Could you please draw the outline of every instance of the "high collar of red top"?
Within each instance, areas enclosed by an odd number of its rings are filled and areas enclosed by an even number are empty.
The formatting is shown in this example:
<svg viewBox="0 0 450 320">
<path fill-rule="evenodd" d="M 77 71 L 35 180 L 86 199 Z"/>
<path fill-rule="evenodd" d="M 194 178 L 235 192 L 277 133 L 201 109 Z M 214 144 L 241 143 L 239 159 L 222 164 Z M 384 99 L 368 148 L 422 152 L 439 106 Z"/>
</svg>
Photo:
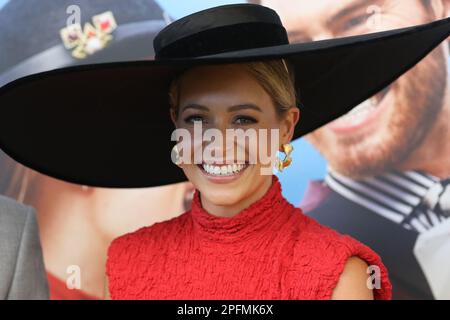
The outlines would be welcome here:
<svg viewBox="0 0 450 320">
<path fill-rule="evenodd" d="M 231 217 L 221 217 L 210 214 L 202 207 L 199 190 L 196 190 L 193 199 L 191 213 L 194 226 L 196 230 L 202 236 L 209 240 L 216 242 L 231 243 L 245 240 L 273 228 L 277 228 L 282 222 L 287 220 L 292 212 L 293 206 L 289 204 L 283 196 L 280 183 L 275 174 L 272 179 L 272 184 L 264 196 L 237 214 Z"/>
</svg>

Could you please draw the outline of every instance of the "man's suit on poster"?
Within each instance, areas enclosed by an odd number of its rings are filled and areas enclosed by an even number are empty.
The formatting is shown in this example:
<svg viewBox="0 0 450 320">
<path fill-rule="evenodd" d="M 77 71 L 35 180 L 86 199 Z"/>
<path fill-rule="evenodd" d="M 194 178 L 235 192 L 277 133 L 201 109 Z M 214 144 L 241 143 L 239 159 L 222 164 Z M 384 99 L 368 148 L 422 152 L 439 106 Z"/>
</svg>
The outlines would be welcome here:
<svg viewBox="0 0 450 320">
<path fill-rule="evenodd" d="M 23 205 L 3 196 L 0 196 L 0 300 L 9 299 L 13 300 L 32 299 L 48 299 L 48 289 L 47 278 L 43 260 L 42 251 L 39 236 L 39 232 L 34 209 L 28 206 Z"/>
</svg>

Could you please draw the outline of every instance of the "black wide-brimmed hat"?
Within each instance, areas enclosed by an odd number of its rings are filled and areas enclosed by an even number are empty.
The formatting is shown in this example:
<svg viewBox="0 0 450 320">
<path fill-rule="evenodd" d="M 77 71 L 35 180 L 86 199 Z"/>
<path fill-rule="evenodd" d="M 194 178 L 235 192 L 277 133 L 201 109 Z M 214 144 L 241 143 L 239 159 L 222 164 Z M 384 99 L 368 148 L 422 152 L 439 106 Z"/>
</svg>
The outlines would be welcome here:
<svg viewBox="0 0 450 320">
<path fill-rule="evenodd" d="M 0 89 L 0 147 L 14 159 L 45 174 L 71 182 L 102 187 L 142 187 L 163 185 L 187 180 L 182 171 L 171 162 L 171 134 L 174 128 L 170 118 L 168 94 L 169 85 L 174 76 L 190 67 L 208 64 L 235 63 L 284 58 L 289 62 L 295 75 L 295 82 L 301 119 L 295 130 L 296 139 L 341 116 L 394 81 L 423 58 L 450 34 L 450 18 L 416 26 L 362 35 L 313 42 L 289 44 L 287 34 L 276 12 L 264 6 L 252 4 L 235 4 L 216 7 L 198 12 L 176 21 L 163 29 L 154 40 L 155 60 L 76 66 L 29 76 L 12 82 Z"/>
</svg>

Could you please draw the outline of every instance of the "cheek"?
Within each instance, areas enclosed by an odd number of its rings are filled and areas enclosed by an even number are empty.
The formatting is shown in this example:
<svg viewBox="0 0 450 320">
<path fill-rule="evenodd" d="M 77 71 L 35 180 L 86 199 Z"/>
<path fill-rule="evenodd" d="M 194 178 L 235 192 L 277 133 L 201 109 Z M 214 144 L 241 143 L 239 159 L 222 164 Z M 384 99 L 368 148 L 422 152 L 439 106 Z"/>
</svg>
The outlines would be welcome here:
<svg viewBox="0 0 450 320">
<path fill-rule="evenodd" d="M 283 143 L 282 138 L 282 133 L 280 127 L 273 123 L 270 128 L 265 128 L 259 131 L 257 142 L 258 160 L 258 164 L 266 166 L 268 163 L 269 159 L 274 159 L 277 155 L 277 151 L 279 151 L 282 143 Z"/>
<path fill-rule="evenodd" d="M 198 176 L 200 172 L 198 172 L 199 168 L 194 164 L 184 164 L 183 166 L 182 164 L 182 169 L 188 179 L 193 182 L 194 186 L 196 184 L 198 180 Z"/>
</svg>

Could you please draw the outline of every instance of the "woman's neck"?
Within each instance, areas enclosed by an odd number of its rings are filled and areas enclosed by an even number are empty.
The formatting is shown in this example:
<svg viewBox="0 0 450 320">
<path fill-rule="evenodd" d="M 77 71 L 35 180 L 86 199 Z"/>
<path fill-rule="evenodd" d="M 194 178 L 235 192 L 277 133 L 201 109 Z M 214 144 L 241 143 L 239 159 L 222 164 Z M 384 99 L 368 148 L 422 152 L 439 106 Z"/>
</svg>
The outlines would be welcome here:
<svg viewBox="0 0 450 320">
<path fill-rule="evenodd" d="M 215 216 L 221 217 L 230 218 L 241 212 L 255 202 L 262 198 L 270 188 L 272 184 L 272 175 L 268 179 L 264 179 L 263 183 L 259 186 L 255 192 L 251 192 L 249 196 L 244 198 L 237 202 L 230 205 L 218 205 L 213 203 L 209 201 L 200 194 L 201 203 L 203 208 L 209 213 Z"/>
</svg>

